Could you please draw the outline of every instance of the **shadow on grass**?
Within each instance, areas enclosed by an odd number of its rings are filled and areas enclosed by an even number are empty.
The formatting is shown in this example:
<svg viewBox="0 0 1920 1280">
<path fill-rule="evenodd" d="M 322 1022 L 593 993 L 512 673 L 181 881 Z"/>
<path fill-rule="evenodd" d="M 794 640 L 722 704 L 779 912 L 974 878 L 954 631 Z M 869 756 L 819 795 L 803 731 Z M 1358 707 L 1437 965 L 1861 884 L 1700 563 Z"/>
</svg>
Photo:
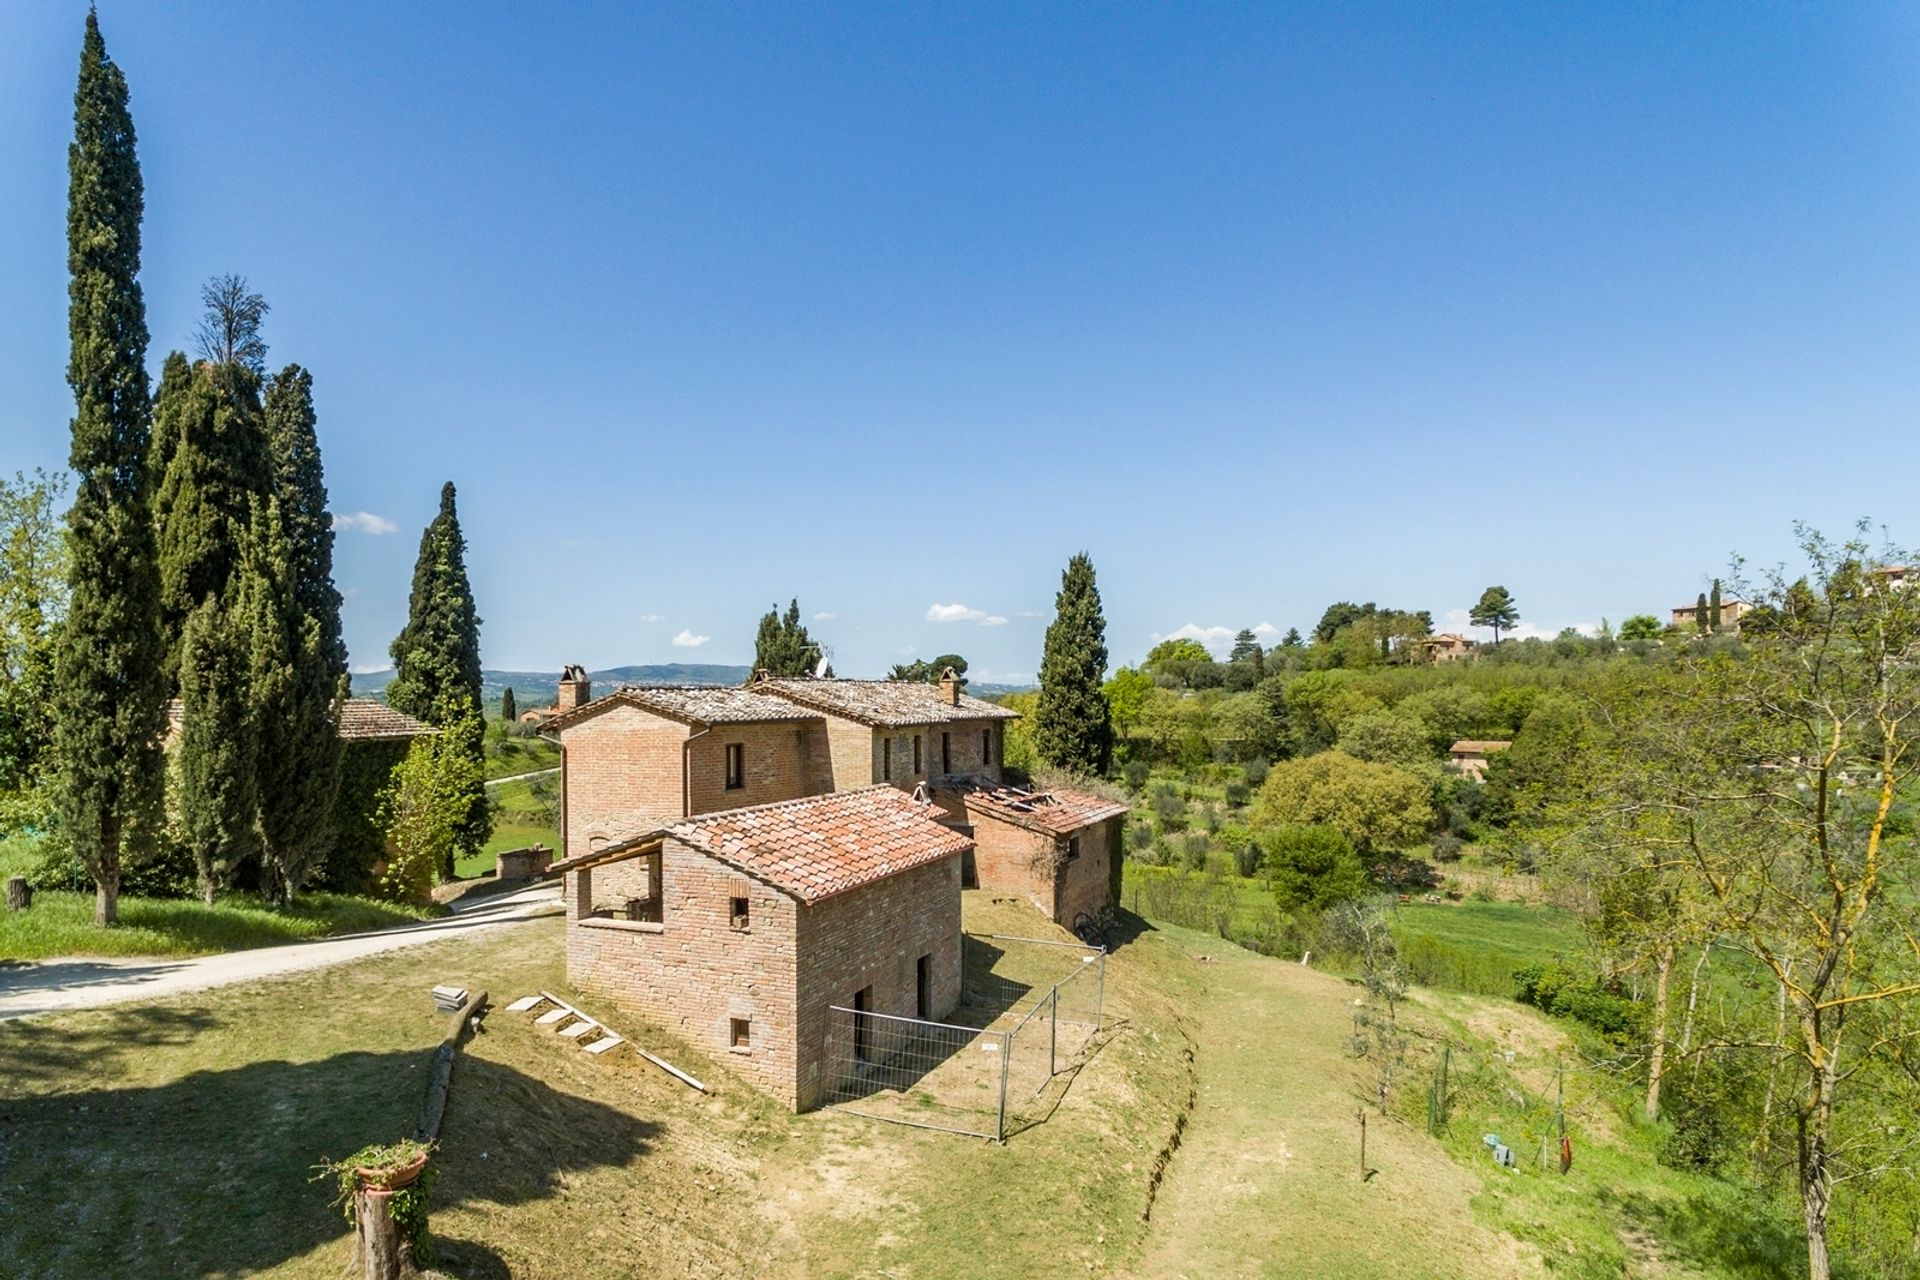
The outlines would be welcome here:
<svg viewBox="0 0 1920 1280">
<path fill-rule="evenodd" d="M 347 1053 L 309 1062 L 259 1061 L 230 1069 L 201 1071 L 158 1086 L 94 1088 L 0 1101 L 0 1260 L 25 1275 L 159 1277 L 231 1275 L 270 1269 L 344 1237 L 348 1230 L 329 1182 L 313 1182 L 315 1163 L 411 1133 L 422 1101 L 428 1058 L 419 1052 Z M 573 1173 L 630 1162 L 648 1149 L 659 1127 L 607 1106 L 557 1091 L 538 1079 L 487 1059 L 463 1056 L 458 1063 L 433 1196 L 436 1210 L 471 1202 L 511 1205 L 555 1196 Z M 113 1062 L 140 1052 L 140 1040 L 169 1044 L 202 1029 L 192 1013 L 116 1023 L 127 1043 L 103 1053 L 91 1078 L 112 1075 Z M 0 1032 L 0 1072 L 53 1072 L 62 1060 L 60 1046 L 8 1031 Z M 505 1269 L 484 1245 L 449 1239 L 446 1255 L 477 1275 L 505 1275 Z"/>
<path fill-rule="evenodd" d="M 1616 1197 L 1614 1206 L 1623 1219 L 1638 1230 L 1658 1240 L 1665 1260 L 1712 1274 L 1754 1280 L 1787 1280 L 1808 1275 L 1805 1237 L 1773 1207 L 1757 1197 L 1729 1186 L 1722 1195 L 1696 1195 L 1681 1199 L 1658 1199 L 1634 1192 Z"/>
</svg>

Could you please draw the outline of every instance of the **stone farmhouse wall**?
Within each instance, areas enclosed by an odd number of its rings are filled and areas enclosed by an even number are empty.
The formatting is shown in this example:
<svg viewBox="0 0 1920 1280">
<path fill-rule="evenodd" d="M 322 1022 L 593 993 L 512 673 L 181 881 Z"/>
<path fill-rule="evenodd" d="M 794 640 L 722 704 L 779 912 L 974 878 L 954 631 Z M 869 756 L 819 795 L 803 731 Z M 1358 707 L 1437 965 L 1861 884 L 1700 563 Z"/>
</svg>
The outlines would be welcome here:
<svg viewBox="0 0 1920 1280">
<path fill-rule="evenodd" d="M 763 1090 L 796 1110 L 795 965 L 796 916 L 804 908 L 788 895 L 670 837 L 662 849 L 662 922 L 583 919 L 592 902 L 610 897 L 602 879 L 645 880 L 644 860 L 636 859 L 565 874 L 564 892 L 567 911 L 566 950 L 569 982 L 651 1022 L 724 1061 Z M 746 929 L 734 928 L 730 900 L 742 897 L 750 903 Z M 738 1049 L 732 1044 L 734 1018 L 748 1021 L 748 1045 Z"/>
<path fill-rule="evenodd" d="M 893 728 L 878 728 L 826 713 L 833 790 L 845 790 L 887 781 L 905 790 L 942 772 L 942 734 L 948 735 L 950 767 L 945 772 L 979 775 L 999 782 L 1002 741 L 1000 721 L 986 720 Z M 916 772 L 913 766 L 913 739 L 921 739 L 921 768 Z M 887 741 L 892 743 L 890 769 L 887 760 Z"/>
<path fill-rule="evenodd" d="M 846 1015 L 831 1014 L 832 1005 L 852 1006 L 857 991 L 872 988 L 872 1011 L 911 1017 L 918 1013 L 918 959 L 927 955 L 933 1018 L 949 1016 L 961 994 L 960 860 L 958 855 L 854 889 L 810 906 L 671 837 L 662 845 L 662 922 L 588 918 L 593 906 L 644 894 L 648 875 L 644 858 L 564 874 L 568 981 L 708 1052 L 796 1111 L 819 1105 L 832 1079 L 829 1056 L 850 1046 Z M 749 900 L 748 926 L 736 930 L 731 916 L 734 897 Z M 735 1019 L 748 1022 L 748 1045 L 733 1045 Z"/>
<path fill-rule="evenodd" d="M 797 956 L 798 1108 L 818 1106 L 832 1081 L 832 1059 L 851 1050 L 850 1015 L 833 1013 L 832 1006 L 853 1007 L 856 992 L 870 987 L 872 1012 L 903 1017 L 918 1017 L 918 960 L 928 956 L 931 1019 L 947 1019 L 960 1002 L 962 974 L 960 855 L 954 855 L 800 909 Z M 886 1033 L 876 1036 L 883 1053 Z"/>
<path fill-rule="evenodd" d="M 615 839 L 696 814 L 798 798 L 832 789 L 826 762 L 826 737 L 820 723 L 782 722 L 716 725 L 699 734 L 689 725 L 634 706 L 616 706 L 563 732 L 563 851 L 570 856 L 591 850 L 595 838 Z M 726 790 L 725 747 L 732 742 L 744 747 L 745 787 Z"/>
<path fill-rule="evenodd" d="M 1068 858 L 1068 838 L 1037 831 L 972 808 L 966 812 L 973 830 L 975 879 L 981 888 L 1019 894 L 1056 922 L 1070 927 L 1080 913 L 1095 915 L 1109 902 L 1109 870 L 1121 832 L 1121 819 L 1114 818 L 1095 823 L 1073 834 L 1078 843 L 1078 856 Z"/>
</svg>

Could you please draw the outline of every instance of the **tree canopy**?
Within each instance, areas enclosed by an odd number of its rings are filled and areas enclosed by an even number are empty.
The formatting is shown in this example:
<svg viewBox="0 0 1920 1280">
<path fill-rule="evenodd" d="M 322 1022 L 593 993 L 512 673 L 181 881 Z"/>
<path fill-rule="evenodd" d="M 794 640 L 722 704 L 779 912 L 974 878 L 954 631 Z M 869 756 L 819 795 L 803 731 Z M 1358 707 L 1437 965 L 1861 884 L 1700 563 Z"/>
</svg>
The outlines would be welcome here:
<svg viewBox="0 0 1920 1280">
<path fill-rule="evenodd" d="M 1102 691 L 1108 659 L 1104 617 L 1091 558 L 1085 552 L 1074 555 L 1062 575 L 1055 616 L 1046 633 L 1033 726 L 1034 745 L 1041 759 L 1057 768 L 1094 776 L 1104 774 L 1111 760 L 1113 733 L 1108 705 Z"/>
<path fill-rule="evenodd" d="M 821 646 L 815 642 L 802 622 L 800 608 L 795 596 L 783 615 L 775 605 L 761 618 L 756 635 L 754 671 L 778 677 L 800 677 L 813 675 L 825 665 L 825 653 Z"/>
</svg>

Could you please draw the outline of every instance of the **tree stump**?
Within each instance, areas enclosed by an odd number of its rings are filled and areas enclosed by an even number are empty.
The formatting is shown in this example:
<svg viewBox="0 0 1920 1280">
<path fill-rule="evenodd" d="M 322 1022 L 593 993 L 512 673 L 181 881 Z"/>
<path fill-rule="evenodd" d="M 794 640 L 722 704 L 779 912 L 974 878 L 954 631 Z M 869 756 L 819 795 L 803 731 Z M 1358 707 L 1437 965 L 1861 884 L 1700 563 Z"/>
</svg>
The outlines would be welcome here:
<svg viewBox="0 0 1920 1280">
<path fill-rule="evenodd" d="M 400 1280 L 412 1274 L 408 1246 L 390 1212 L 391 1191 L 361 1188 L 355 1191 L 355 1216 L 360 1274 L 368 1280 Z"/>
<path fill-rule="evenodd" d="M 5 883 L 5 895 L 8 908 L 16 911 L 29 909 L 31 903 L 33 890 L 24 876 L 15 875 L 8 877 Z"/>
</svg>

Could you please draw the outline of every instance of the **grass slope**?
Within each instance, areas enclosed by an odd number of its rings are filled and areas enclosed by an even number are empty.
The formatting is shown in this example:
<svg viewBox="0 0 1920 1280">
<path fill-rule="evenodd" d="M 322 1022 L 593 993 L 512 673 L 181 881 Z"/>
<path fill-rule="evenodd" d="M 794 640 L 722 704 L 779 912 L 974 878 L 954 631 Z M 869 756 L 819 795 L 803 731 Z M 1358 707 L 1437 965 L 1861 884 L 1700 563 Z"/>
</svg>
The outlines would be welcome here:
<svg viewBox="0 0 1920 1280">
<path fill-rule="evenodd" d="M 739 1082 L 725 1063 L 616 1013 L 602 997 L 580 1002 L 714 1085 L 701 1096 L 624 1051 L 591 1058 L 525 1017 L 496 1011 L 455 1070 L 432 1216 L 446 1271 L 469 1277 L 885 1274 L 897 1280 L 1021 1275 L 1503 1277 L 1663 1274 L 1746 1279 L 1729 1246 L 1753 1225 L 1709 1181 L 1655 1168 L 1600 1088 L 1576 1108 L 1581 1156 L 1571 1177 L 1494 1169 L 1477 1142 L 1482 1128 L 1523 1136 L 1563 1041 L 1559 1031 L 1517 1005 L 1465 996 L 1435 996 L 1408 1013 L 1431 1043 L 1454 1038 L 1465 1059 L 1452 1132 L 1432 1140 L 1418 1121 L 1424 1059 L 1405 1077 L 1399 1110 L 1369 1127 L 1371 1178 L 1360 1178 L 1354 1117 L 1365 1082 L 1344 1048 L 1353 988 L 1330 975 L 1253 955 L 1198 932 L 1148 929 L 1108 960 L 1108 1032 L 1049 1118 L 1001 1145 L 880 1123 L 830 1110 L 794 1118 Z M 429 1048 L 441 1032 L 426 991 L 441 980 L 490 989 L 498 1006 L 535 989 L 564 990 L 559 921 L 547 920 L 196 998 L 47 1018 L 0 1030 L 0 1260 L 34 1276 L 237 1274 L 336 1278 L 346 1259 L 347 1227 L 307 1175 L 313 1162 L 407 1132 L 420 1100 Z M 970 929 L 1028 934 L 1049 928 L 1022 905 L 968 893 Z"/>
</svg>

